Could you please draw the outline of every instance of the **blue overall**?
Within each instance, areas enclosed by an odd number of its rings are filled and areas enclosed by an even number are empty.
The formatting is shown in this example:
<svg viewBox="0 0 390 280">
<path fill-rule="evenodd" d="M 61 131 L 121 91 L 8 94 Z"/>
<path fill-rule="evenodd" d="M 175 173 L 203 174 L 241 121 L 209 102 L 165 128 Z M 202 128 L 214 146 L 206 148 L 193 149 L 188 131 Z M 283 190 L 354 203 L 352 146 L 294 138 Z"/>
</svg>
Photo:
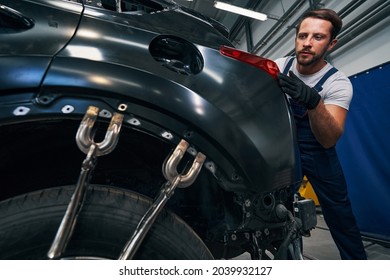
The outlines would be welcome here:
<svg viewBox="0 0 390 280">
<path fill-rule="evenodd" d="M 297 129 L 297 134 L 303 174 L 306 176 L 313 187 L 319 201 L 325 221 L 328 226 L 333 239 L 339 250 L 342 259 L 366 259 L 366 255 L 359 230 L 357 226 L 348 195 L 346 182 L 343 171 L 338 158 L 335 147 L 326 149 L 320 145 L 311 131 L 307 109 L 290 98 L 291 105 Z M 325 81 L 338 70 L 332 67 L 314 87 L 319 93 L 322 89 L 322 86 Z M 290 58 L 283 72 L 286 76 L 290 69 L 294 58 Z"/>
</svg>

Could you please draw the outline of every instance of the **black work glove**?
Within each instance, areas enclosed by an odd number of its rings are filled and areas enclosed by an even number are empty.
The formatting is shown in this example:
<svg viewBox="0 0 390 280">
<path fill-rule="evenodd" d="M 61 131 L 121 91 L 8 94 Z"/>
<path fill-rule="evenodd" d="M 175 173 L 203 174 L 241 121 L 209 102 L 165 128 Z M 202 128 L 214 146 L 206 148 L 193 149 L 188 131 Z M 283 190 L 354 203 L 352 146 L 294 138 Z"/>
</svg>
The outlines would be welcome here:
<svg viewBox="0 0 390 280">
<path fill-rule="evenodd" d="M 289 76 L 285 75 L 286 74 L 279 73 L 278 77 L 279 83 L 283 91 L 296 101 L 304 105 L 308 109 L 313 109 L 317 106 L 321 99 L 321 97 L 316 90 L 308 86 L 302 81 L 291 71 L 289 71 Z"/>
</svg>

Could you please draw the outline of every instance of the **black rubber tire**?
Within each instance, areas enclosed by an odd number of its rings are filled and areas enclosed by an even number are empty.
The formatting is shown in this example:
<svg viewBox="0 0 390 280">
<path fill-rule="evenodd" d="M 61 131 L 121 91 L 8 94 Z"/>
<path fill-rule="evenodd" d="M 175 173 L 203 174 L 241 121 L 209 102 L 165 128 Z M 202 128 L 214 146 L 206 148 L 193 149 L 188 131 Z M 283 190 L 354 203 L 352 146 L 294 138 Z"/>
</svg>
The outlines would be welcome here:
<svg viewBox="0 0 390 280">
<path fill-rule="evenodd" d="M 151 204 L 150 199 L 133 192 L 121 189 L 103 186 L 90 186 L 86 195 L 86 199 L 73 235 L 62 258 L 94 258 L 117 259 L 124 246 L 141 218 Z M 65 186 L 37 191 L 0 202 L 0 259 L 47 259 L 47 252 L 53 240 L 72 194 L 75 186 Z M 135 255 L 135 259 L 213 259 L 212 255 L 206 246 L 193 230 L 182 220 L 172 212 L 163 210 L 158 217 Z"/>
</svg>

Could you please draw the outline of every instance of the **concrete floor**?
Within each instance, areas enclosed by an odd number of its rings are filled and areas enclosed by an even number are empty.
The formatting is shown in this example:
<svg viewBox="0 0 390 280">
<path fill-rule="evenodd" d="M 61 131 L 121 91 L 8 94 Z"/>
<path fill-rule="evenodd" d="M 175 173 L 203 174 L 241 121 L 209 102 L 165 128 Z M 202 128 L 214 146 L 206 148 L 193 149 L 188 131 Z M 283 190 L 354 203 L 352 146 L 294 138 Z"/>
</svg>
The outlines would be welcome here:
<svg viewBox="0 0 390 280">
<path fill-rule="evenodd" d="M 317 215 L 317 227 L 311 231 L 311 237 L 304 237 L 304 249 L 303 254 L 306 259 L 333 260 L 340 260 L 339 253 L 334 243 L 327 226 L 320 212 Z M 378 244 L 371 241 L 364 241 L 365 248 L 368 260 L 390 260 L 390 248 Z"/>
<path fill-rule="evenodd" d="M 338 250 L 331 236 L 327 226 L 320 212 L 317 212 L 317 227 L 311 231 L 311 237 L 304 237 L 303 242 L 304 242 L 303 249 L 304 260 L 341 260 Z M 390 247 L 385 247 L 376 243 L 369 241 L 364 241 L 365 248 L 368 260 L 390 260 Z M 233 259 L 247 260 L 251 259 L 249 253 L 244 254 Z"/>
</svg>

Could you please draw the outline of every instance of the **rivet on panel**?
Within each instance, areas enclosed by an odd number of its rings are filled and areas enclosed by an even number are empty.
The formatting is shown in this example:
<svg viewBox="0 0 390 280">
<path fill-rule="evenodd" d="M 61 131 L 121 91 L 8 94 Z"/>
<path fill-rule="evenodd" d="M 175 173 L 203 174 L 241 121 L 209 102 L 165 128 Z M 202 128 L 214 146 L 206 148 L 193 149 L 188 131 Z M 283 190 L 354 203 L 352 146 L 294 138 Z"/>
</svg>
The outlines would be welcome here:
<svg viewBox="0 0 390 280">
<path fill-rule="evenodd" d="M 141 125 L 141 123 L 138 119 L 134 118 L 132 118 L 127 121 L 127 122 L 132 125 L 137 126 Z"/>
<path fill-rule="evenodd" d="M 112 117 L 112 113 L 105 109 L 104 109 L 99 112 L 99 116 L 105 118 L 110 118 Z"/>
<path fill-rule="evenodd" d="M 67 105 L 63 106 L 61 110 L 63 112 L 61 113 L 67 114 L 72 113 L 74 111 L 74 107 L 70 105 Z"/>
<path fill-rule="evenodd" d="M 17 116 L 22 116 L 28 114 L 28 113 L 30 110 L 30 108 L 22 106 L 20 106 L 16 108 L 13 112 L 14 115 Z"/>
<path fill-rule="evenodd" d="M 127 107 L 127 104 L 121 104 L 118 106 L 118 110 L 124 112 L 122 111 L 126 111 Z"/>
<path fill-rule="evenodd" d="M 160 135 L 163 137 L 169 140 L 173 139 L 173 135 L 169 132 L 164 132 Z"/>
</svg>

